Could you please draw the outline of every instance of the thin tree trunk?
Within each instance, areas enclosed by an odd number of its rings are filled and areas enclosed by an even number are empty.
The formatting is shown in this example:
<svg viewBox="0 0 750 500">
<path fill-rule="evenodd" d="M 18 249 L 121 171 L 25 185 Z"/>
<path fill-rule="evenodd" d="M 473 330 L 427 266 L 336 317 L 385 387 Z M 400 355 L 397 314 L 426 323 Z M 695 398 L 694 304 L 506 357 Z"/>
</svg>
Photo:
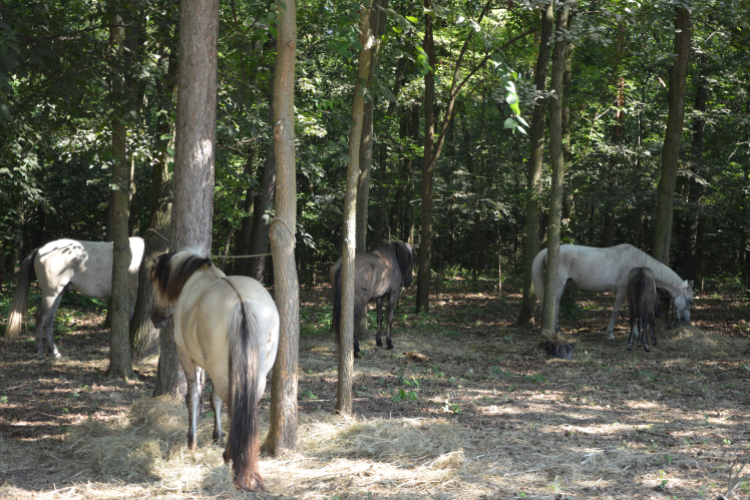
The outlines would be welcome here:
<svg viewBox="0 0 750 500">
<path fill-rule="evenodd" d="M 372 97 L 366 100 L 364 107 L 362 130 L 360 140 L 359 163 L 359 171 L 356 206 L 356 248 L 360 251 L 367 251 L 368 212 L 370 180 L 372 165 L 373 139 L 374 127 L 373 128 L 374 101 Z M 378 54 L 380 47 L 379 41 L 382 37 L 386 22 L 386 12 L 380 9 L 387 7 L 387 0 L 373 0 L 369 16 L 370 27 L 375 41 L 370 49 L 370 67 L 367 85 L 369 87 L 377 70 L 378 60 Z M 355 320 L 355 334 L 358 339 L 365 339 L 367 335 L 367 306 Z"/>
<path fill-rule="evenodd" d="M 188 247 L 197 249 L 206 255 L 210 255 L 212 234 L 217 90 L 218 35 L 219 0 L 180 0 L 180 12 L 178 54 L 178 94 L 177 98 L 173 212 L 170 229 L 170 250 L 178 251 Z M 154 395 L 184 393 L 184 376 L 176 354 L 171 321 L 169 326 L 163 330 L 160 343 L 160 356 Z"/>
<path fill-rule="evenodd" d="M 555 286 L 558 272 L 562 201 L 564 177 L 563 139 L 562 135 L 563 77 L 565 66 L 566 41 L 564 31 L 567 25 L 569 7 L 560 6 L 557 15 L 557 26 L 556 39 L 552 61 L 551 89 L 554 93 L 550 103 L 550 158 L 552 166 L 552 193 L 550 199 L 549 219 L 547 229 L 547 257 L 545 283 L 544 306 L 542 317 L 542 329 L 548 331 L 554 331 L 556 327 L 555 322 L 558 290 Z"/>
<path fill-rule="evenodd" d="M 125 32 L 123 19 L 118 11 L 118 4 L 112 0 L 109 5 L 112 23 L 110 30 L 110 40 L 113 52 L 112 57 L 113 61 L 111 77 L 112 87 L 111 91 L 113 108 L 112 115 L 112 143 L 114 164 L 113 171 L 113 214 L 112 225 L 113 249 L 110 354 L 109 377 L 123 377 L 128 378 L 132 376 L 132 366 L 129 339 L 129 269 L 131 258 L 128 230 L 130 170 L 126 154 L 126 127 L 125 92 L 122 72 L 125 66 L 123 61 Z"/>
<path fill-rule="evenodd" d="M 270 426 L 264 447 L 271 455 L 279 456 L 287 450 L 294 451 L 297 445 L 297 412 L 299 329 L 299 283 L 295 265 L 294 236 L 296 225 L 296 193 L 294 117 L 294 70 L 297 41 L 296 4 L 294 0 L 286 0 L 282 7 L 277 4 L 276 11 L 279 20 L 276 63 L 273 90 L 273 132 L 276 174 L 275 216 L 269 236 L 271 245 L 276 307 L 277 306 L 281 320 L 279 348 L 271 380 Z"/>
<path fill-rule="evenodd" d="M 703 160 L 705 120 L 704 116 L 708 99 L 707 79 L 705 73 L 705 63 L 699 65 L 698 85 L 696 90 L 694 110 L 698 112 L 694 120 L 693 127 L 692 154 L 691 169 L 692 173 L 689 184 L 688 193 L 688 210 L 684 240 L 684 262 L 683 277 L 688 280 L 695 280 L 698 276 L 697 247 L 697 239 L 701 208 L 701 199 L 703 192 L 703 184 L 699 181 Z"/>
<path fill-rule="evenodd" d="M 269 234 L 270 226 L 265 218 L 267 208 L 273 203 L 276 184 L 276 160 L 274 152 L 275 144 L 272 140 L 267 149 L 264 165 L 259 181 L 259 188 L 254 200 L 253 217 L 253 222 L 247 254 L 256 255 L 268 253 L 269 243 Z M 264 284 L 267 256 L 249 258 L 247 270 L 247 275 Z M 270 117 L 274 117 L 274 88 L 269 88 L 267 95 Z M 273 70 L 271 76 L 275 76 Z"/>
<path fill-rule="evenodd" d="M 540 216 L 542 189 L 542 167 L 546 121 L 546 100 L 540 96 L 535 101 L 530 129 L 531 153 L 527 178 L 526 227 L 524 280 L 523 295 L 516 325 L 520 326 L 529 322 L 533 315 L 535 299 L 534 294 L 531 288 L 532 282 L 531 270 L 533 261 L 540 249 Z M 542 11 L 542 26 L 540 44 L 534 78 L 536 91 L 545 93 L 551 51 L 550 38 L 554 28 L 554 8 L 551 2 Z"/>
<path fill-rule="evenodd" d="M 336 411 L 346 415 L 351 414 L 353 408 L 352 395 L 353 374 L 354 290 L 355 269 L 354 262 L 356 250 L 356 209 L 360 151 L 365 102 L 363 82 L 366 84 L 370 71 L 372 48 L 374 39 L 369 20 L 370 5 L 363 11 L 360 22 L 362 49 L 359 55 L 358 73 L 352 108 L 352 126 L 349 137 L 349 162 L 347 170 L 347 183 L 344 204 L 344 246 L 341 275 L 341 313 L 339 343 L 338 382 L 336 402 Z"/>
<path fill-rule="evenodd" d="M 670 71 L 668 100 L 669 104 L 669 113 L 662 156 L 661 176 L 657 190 L 657 212 L 653 256 L 662 263 L 669 265 L 670 250 L 674 208 L 674 194 L 677 175 L 680 145 L 685 109 L 685 101 L 687 74 L 691 40 L 691 16 L 689 11 L 682 7 L 676 6 L 674 49 L 676 57 Z"/>
<path fill-rule="evenodd" d="M 419 313 L 421 308 L 428 312 L 429 306 L 430 264 L 432 248 L 432 223 L 431 219 L 433 178 L 435 164 L 432 160 L 435 129 L 435 81 L 436 61 L 433 32 L 433 20 L 431 16 L 432 0 L 424 0 L 425 16 L 425 32 L 423 44 L 423 49 L 428 57 L 428 63 L 431 69 L 424 76 L 425 95 L 424 100 L 425 115 L 424 152 L 422 171 L 420 248 L 418 254 L 419 268 L 418 272 L 416 312 Z"/>
<path fill-rule="evenodd" d="M 254 194 L 253 183 L 249 181 L 253 175 L 253 165 L 257 144 L 253 142 L 248 149 L 244 170 L 244 176 L 248 181 L 248 185 L 245 189 L 245 195 L 243 201 L 243 211 L 245 215 L 242 220 L 239 234 L 237 238 L 236 248 L 238 255 L 249 255 L 250 235 L 253 223 L 254 215 L 253 204 Z M 234 272 L 238 275 L 247 275 L 247 259 L 240 259 L 235 264 Z"/>
<path fill-rule="evenodd" d="M 144 234 L 145 248 L 143 259 L 144 263 L 153 256 L 163 253 L 168 250 L 170 224 L 172 208 L 172 175 L 169 171 L 170 156 L 168 150 L 174 148 L 174 128 L 173 117 L 162 114 L 159 122 L 157 142 L 159 160 L 153 168 L 151 190 L 149 231 Z M 148 273 L 145 265 L 141 265 L 139 272 L 139 289 L 134 311 L 130 326 L 130 339 L 133 362 L 137 363 L 145 357 L 156 352 L 158 348 L 159 330 L 154 327 L 150 319 L 150 314 L 153 291 L 148 281 Z M 171 51 L 169 59 L 165 86 L 159 85 L 158 90 L 162 101 L 161 105 L 167 107 L 172 101 L 176 83 L 177 61 L 175 52 Z"/>
</svg>

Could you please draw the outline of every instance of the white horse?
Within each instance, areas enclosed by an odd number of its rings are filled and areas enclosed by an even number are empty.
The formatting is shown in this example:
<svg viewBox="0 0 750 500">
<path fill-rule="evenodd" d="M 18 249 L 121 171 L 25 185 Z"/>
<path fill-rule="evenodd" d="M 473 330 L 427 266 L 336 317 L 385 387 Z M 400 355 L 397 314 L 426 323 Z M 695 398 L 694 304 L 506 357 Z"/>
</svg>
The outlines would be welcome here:
<svg viewBox="0 0 750 500">
<path fill-rule="evenodd" d="M 173 315 L 175 345 L 188 382 L 187 401 L 189 416 L 188 445 L 192 450 L 197 448 L 196 424 L 200 395 L 202 368 L 207 370 L 213 382 L 214 388 L 211 401 L 215 415 L 214 439 L 221 442 L 222 437 L 220 418 L 221 401 L 228 402 L 231 426 L 224 459 L 232 462 L 235 484 L 245 490 L 265 489 L 258 467 L 259 449 L 258 403 L 265 389 L 267 373 L 271 370 L 277 353 L 280 323 L 278 311 L 268 291 L 257 280 L 242 276 L 226 276 L 197 251 L 188 250 L 154 257 L 148 261 L 148 275 L 154 291 L 151 318 L 156 328 L 163 328 Z"/>
<path fill-rule="evenodd" d="M 60 239 L 48 243 L 40 248 L 33 250 L 24 260 L 20 269 L 17 286 L 11 304 L 6 334 L 6 338 L 13 339 L 19 335 L 24 316 L 28 307 L 28 297 L 31 279 L 35 270 L 42 294 L 42 300 L 36 314 L 36 342 L 38 359 L 44 359 L 43 334 L 46 328 L 49 351 L 58 359 L 60 354 L 55 344 L 52 328 L 55 315 L 64 292 L 72 289 L 89 296 L 99 298 L 107 298 L 111 296 L 113 249 L 113 242 L 93 242 L 68 239 Z M 129 242 L 131 253 L 131 262 L 129 266 L 129 286 L 131 315 L 135 304 L 138 286 L 138 272 L 143 257 L 145 245 L 141 237 L 130 237 Z"/>
<path fill-rule="evenodd" d="M 627 295 L 628 275 L 633 267 L 647 267 L 653 271 L 656 285 L 659 289 L 667 290 L 671 297 L 671 301 L 678 318 L 678 323 L 690 323 L 690 307 L 693 300 L 692 281 L 683 280 L 667 266 L 629 244 L 623 244 L 608 248 L 597 248 L 573 245 L 560 245 L 560 261 L 557 278 L 554 285 L 556 292 L 554 319 L 559 331 L 559 302 L 565 285 L 570 279 L 580 288 L 587 291 L 602 292 L 611 291 L 616 292 L 616 297 L 607 331 L 609 340 L 614 341 L 614 327 L 621 308 Z M 546 264 L 547 249 L 542 249 L 535 258 L 532 267 L 532 277 L 535 294 L 542 302 L 544 295 L 544 268 Z"/>
</svg>

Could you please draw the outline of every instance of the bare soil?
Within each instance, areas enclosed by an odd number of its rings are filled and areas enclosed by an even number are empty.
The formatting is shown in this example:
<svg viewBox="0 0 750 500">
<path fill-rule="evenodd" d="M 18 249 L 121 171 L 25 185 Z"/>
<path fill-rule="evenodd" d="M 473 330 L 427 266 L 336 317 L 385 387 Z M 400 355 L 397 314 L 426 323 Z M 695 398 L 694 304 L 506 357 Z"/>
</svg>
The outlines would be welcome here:
<svg viewBox="0 0 750 500">
<path fill-rule="evenodd" d="M 672 499 L 713 498 L 728 491 L 735 476 L 750 473 L 744 466 L 750 444 L 750 305 L 746 296 L 717 289 L 699 293 L 692 312 L 693 326 L 669 331 L 660 322 L 651 352 L 625 350 L 629 331 L 625 310 L 621 313 L 612 343 L 604 334 L 614 296 L 581 293 L 563 306 L 563 335 L 576 344 L 572 362 L 546 356 L 536 327 L 513 327 L 520 295 L 513 289 L 498 293 L 492 283 L 453 281 L 433 300 L 430 314 L 413 315 L 414 289 L 403 294 L 394 325 L 394 351 L 375 347 L 373 337 L 364 341 L 363 354 L 355 363 L 355 415 L 348 418 L 333 416 L 336 390 L 337 349 L 327 328 L 330 323 L 329 289 L 302 290 L 299 386 L 300 451 L 294 458 L 263 457 L 261 471 L 274 498 L 529 498 Z M 34 343 L 30 338 L 0 342 L 0 498 L 213 498 L 253 496 L 198 487 L 168 490 L 156 470 L 124 480 L 83 463 L 74 475 L 69 463 L 74 454 L 62 451 L 86 425 L 104 425 L 126 417 L 133 403 L 150 397 L 156 366 L 154 358 L 136 368 L 137 378 L 126 380 L 107 378 L 109 335 L 96 311 L 70 306 L 58 345 L 64 359 L 37 361 Z M 739 498 L 750 498 L 750 479 L 733 487 Z M 327 439 L 314 437 L 326 425 Z M 386 452 L 387 432 L 395 436 Z M 175 453 L 172 447 L 163 460 L 170 461 Z"/>
</svg>

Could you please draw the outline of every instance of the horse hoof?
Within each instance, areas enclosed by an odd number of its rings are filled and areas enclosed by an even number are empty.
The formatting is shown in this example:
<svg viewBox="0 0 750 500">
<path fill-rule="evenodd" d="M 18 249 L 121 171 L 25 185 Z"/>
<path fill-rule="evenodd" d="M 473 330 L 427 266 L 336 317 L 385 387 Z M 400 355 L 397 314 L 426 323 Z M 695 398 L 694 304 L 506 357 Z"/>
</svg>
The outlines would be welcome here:
<svg viewBox="0 0 750 500">
<path fill-rule="evenodd" d="M 387 350 L 392 350 L 394 349 L 394 345 L 391 343 L 390 342 L 387 346 Z"/>
<path fill-rule="evenodd" d="M 613 342 L 615 342 L 615 338 L 613 337 L 611 338 L 609 338 L 608 341 Z"/>
<path fill-rule="evenodd" d="M 632 345 L 631 345 L 627 347 L 627 351 L 631 351 L 632 349 Z"/>
<path fill-rule="evenodd" d="M 383 346 L 382 342 L 380 338 L 377 338 L 376 341 L 376 346 L 380 347 L 384 347 Z"/>
</svg>

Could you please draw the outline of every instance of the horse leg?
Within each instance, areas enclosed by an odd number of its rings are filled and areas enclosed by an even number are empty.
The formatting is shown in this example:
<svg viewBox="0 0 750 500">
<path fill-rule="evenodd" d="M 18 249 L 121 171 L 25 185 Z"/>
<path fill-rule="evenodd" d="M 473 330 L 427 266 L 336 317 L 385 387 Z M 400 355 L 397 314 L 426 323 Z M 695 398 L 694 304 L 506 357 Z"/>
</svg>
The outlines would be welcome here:
<svg viewBox="0 0 750 500">
<path fill-rule="evenodd" d="M 635 337 L 638 335 L 637 330 L 638 330 L 637 323 L 637 319 L 633 316 L 631 314 L 630 323 L 631 327 L 628 346 L 627 349 L 629 352 L 632 348 L 633 342 Z"/>
<path fill-rule="evenodd" d="M 649 322 L 647 317 L 648 316 L 644 314 L 641 319 L 640 325 L 641 327 L 641 336 L 643 341 L 644 347 L 646 352 L 650 352 L 650 348 L 648 340 L 648 326 Z"/>
<path fill-rule="evenodd" d="M 626 298 L 627 292 L 627 287 L 618 288 L 612 314 L 609 325 L 607 330 L 608 336 L 608 340 L 613 341 L 615 340 L 614 333 L 614 327 L 619 314 L 621 308 Z"/>
<path fill-rule="evenodd" d="M 567 278 L 557 283 L 557 291 L 555 295 L 554 323 L 554 328 L 557 333 L 561 332 L 561 329 L 559 319 L 559 306 L 561 298 L 567 283 Z"/>
<path fill-rule="evenodd" d="M 650 316 L 651 335 L 652 335 L 653 345 L 657 345 L 657 341 L 655 335 L 655 319 L 653 315 L 651 318 Z"/>
<path fill-rule="evenodd" d="M 55 315 L 63 296 L 65 289 L 62 292 L 58 294 L 47 314 L 47 319 L 45 322 L 47 332 L 48 346 L 54 358 L 58 360 L 61 356 L 55 344 L 53 329 Z"/>
<path fill-rule="evenodd" d="M 386 345 L 388 350 L 392 350 L 394 346 L 391 339 L 392 329 L 393 319 L 394 321 L 395 306 L 399 296 L 399 290 L 396 291 L 388 295 L 388 312 L 386 330 Z"/>
<path fill-rule="evenodd" d="M 181 361 L 183 365 L 187 383 L 186 403 L 188 411 L 189 423 L 189 427 L 187 437 L 189 450 L 197 450 L 197 433 L 196 429 L 197 425 L 198 405 L 200 401 L 200 381 L 202 374 L 202 369 L 190 361 L 186 364 L 181 355 Z"/>
<path fill-rule="evenodd" d="M 222 444 L 223 440 L 223 434 L 221 422 L 221 413 L 223 402 L 214 389 L 211 396 L 211 404 L 214 414 L 214 422 L 215 426 L 213 434 L 213 440 L 219 444 Z"/>
<path fill-rule="evenodd" d="M 383 306 L 383 298 L 379 296 L 376 300 L 377 318 L 377 322 L 376 345 L 379 347 L 383 347 L 381 339 L 381 332 L 383 317 L 382 304 Z"/>
</svg>

